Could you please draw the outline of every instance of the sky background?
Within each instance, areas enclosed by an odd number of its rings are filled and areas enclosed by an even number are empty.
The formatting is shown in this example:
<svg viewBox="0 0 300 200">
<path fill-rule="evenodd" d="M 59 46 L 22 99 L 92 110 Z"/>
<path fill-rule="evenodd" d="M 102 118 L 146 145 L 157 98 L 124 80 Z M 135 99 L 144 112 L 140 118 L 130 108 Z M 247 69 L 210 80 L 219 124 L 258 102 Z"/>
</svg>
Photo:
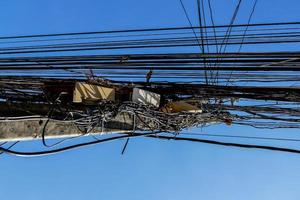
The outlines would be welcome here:
<svg viewBox="0 0 300 200">
<path fill-rule="evenodd" d="M 121 199 L 125 200 L 152 199 L 170 199 L 174 200 L 187 199 L 232 200 L 236 199 L 251 200 L 269 199 L 276 200 L 298 200 L 300 196 L 300 155 L 258 150 L 251 150 L 190 143 L 139 138 L 130 141 L 125 155 L 120 154 L 125 141 L 118 141 L 85 148 L 51 156 L 32 158 L 23 158 L 4 155 L 0 156 L 0 198 L 7 200 L 13 199 L 31 200 L 38 199 L 51 200 L 70 199 L 74 200 L 85 199 Z M 0 0 L 0 36 L 71 32 L 164 27 L 189 26 L 180 6 L 179 0 L 90 0 Z M 253 19 L 256 23 L 265 22 L 300 21 L 299 9 L 300 5 L 299 0 L 259 0 Z M 259 130 L 248 127 L 219 125 L 209 128 L 190 130 L 192 132 L 278 137 L 300 138 L 298 130 Z M 231 0 L 212 0 L 215 13 L 216 24 L 228 24 L 237 1 Z M 212 138 L 208 138 L 226 141 L 284 146 L 300 148 L 300 142 L 280 143 L 282 142 Z M 246 23 L 253 0 L 244 0 L 238 19 L 239 23 Z M 195 25 L 197 26 L 195 0 L 183 0 Z M 24 142 L 19 148 L 36 147 L 34 142 Z M 283 47 L 287 49 L 299 50 L 298 43 Z"/>
</svg>

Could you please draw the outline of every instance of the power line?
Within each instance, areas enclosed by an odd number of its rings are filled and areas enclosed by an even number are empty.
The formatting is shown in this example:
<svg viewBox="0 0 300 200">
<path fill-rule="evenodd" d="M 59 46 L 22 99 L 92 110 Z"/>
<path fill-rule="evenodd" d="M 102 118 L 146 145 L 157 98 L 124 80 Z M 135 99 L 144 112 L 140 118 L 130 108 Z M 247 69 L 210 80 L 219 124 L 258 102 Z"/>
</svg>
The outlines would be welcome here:
<svg viewBox="0 0 300 200">
<path fill-rule="evenodd" d="M 213 137 L 226 138 L 231 138 L 248 139 L 262 140 L 279 141 L 297 142 L 300 142 L 300 139 L 284 138 L 265 137 L 260 137 L 248 136 L 234 135 L 216 134 L 210 134 L 200 133 L 196 133 L 182 132 L 184 133 L 179 133 L 184 135 L 199 136 Z"/>
<path fill-rule="evenodd" d="M 255 1 L 252 8 L 250 16 L 249 16 L 247 24 L 250 24 L 252 18 L 256 8 L 258 0 L 255 0 Z M 241 42 L 240 46 L 239 47 L 238 52 L 240 52 L 244 43 L 244 42 L 246 35 L 246 34 L 248 30 L 249 26 L 246 26 Z M 230 76 L 228 80 L 227 84 L 230 82 L 231 76 Z"/>
<path fill-rule="evenodd" d="M 64 152 L 71 150 L 76 149 L 83 147 L 107 142 L 112 141 L 129 138 L 146 137 L 144 136 L 155 135 L 159 133 L 160 132 L 156 132 L 150 131 L 152 132 L 149 132 L 141 134 L 132 133 L 128 135 L 124 135 L 107 138 L 102 139 L 98 139 L 90 142 L 76 144 L 60 148 L 43 151 L 25 152 L 12 150 L 1 147 L 0 146 L 0 151 L 1 151 L 8 154 L 13 155 L 24 157 L 29 157 L 42 156 L 54 154 Z"/>
<path fill-rule="evenodd" d="M 192 30 L 194 34 L 196 40 L 200 49 L 201 49 L 201 45 L 199 41 L 198 37 L 194 29 L 191 21 L 189 17 L 186 9 L 184 5 L 182 0 L 180 0 L 180 3 L 185 15 L 187 20 L 188 20 L 190 27 Z"/>
<path fill-rule="evenodd" d="M 82 147 L 89 146 L 106 142 L 113 141 L 126 138 L 147 137 L 153 138 L 156 139 L 171 140 L 180 141 L 185 141 L 201 143 L 217 145 L 222 146 L 232 147 L 236 147 L 250 149 L 259 149 L 266 150 L 283 152 L 290 153 L 300 154 L 300 150 L 295 149 L 278 147 L 262 145 L 244 144 L 236 143 L 222 142 L 218 141 L 201 139 L 197 138 L 190 138 L 182 137 L 166 136 L 158 135 L 157 136 L 158 132 L 152 133 L 154 132 L 148 132 L 150 133 L 140 134 L 132 133 L 132 135 L 124 135 L 101 139 L 89 142 L 72 145 L 56 149 L 48 150 L 44 151 L 26 152 L 12 150 L 1 147 L 0 146 L 0 150 L 4 153 L 10 154 L 12 155 L 25 157 L 42 156 L 54 154 L 67 151 L 70 150 L 76 149 Z"/>
<path fill-rule="evenodd" d="M 239 0 L 238 3 L 239 4 L 237 4 L 232 17 L 230 23 L 229 23 L 227 31 L 225 35 L 223 43 L 225 43 L 224 47 L 224 51 L 223 49 L 224 53 L 226 50 L 227 44 L 226 44 L 231 33 L 233 26 L 234 23 L 237 16 L 238 12 L 239 11 L 242 0 Z M 220 51 L 222 51 L 223 44 L 222 46 L 221 44 Z"/>
<path fill-rule="evenodd" d="M 259 0 L 255 0 L 255 1 L 252 8 L 250 16 L 249 16 L 247 24 L 250 24 L 251 21 L 257 5 L 258 1 Z M 243 36 L 243 40 L 242 38 L 241 44 L 239 48 L 238 52 L 240 52 L 242 48 L 244 40 L 246 36 L 246 34 L 248 30 L 249 26 L 246 26 Z"/>
<path fill-rule="evenodd" d="M 198 12 L 199 26 L 202 27 L 203 27 L 202 23 L 202 19 L 201 8 L 200 0 L 197 0 L 197 8 Z M 201 41 L 202 49 L 202 54 L 206 54 L 205 53 L 204 39 L 203 28 L 200 28 Z M 208 84 L 207 70 L 204 71 L 205 75 L 205 83 Z M 205 57 L 203 60 L 204 64 L 204 68 L 207 68 Z M 203 14 L 204 16 L 204 13 Z"/>
<path fill-rule="evenodd" d="M 174 27 L 160 28 L 140 29 L 134 29 L 114 30 L 104 31 L 84 32 L 71 32 L 67 33 L 47 34 L 26 35 L 12 36 L 4 36 L 0 37 L 0 40 L 15 39 L 28 38 L 47 37 L 68 36 L 83 35 L 104 34 L 125 33 L 136 32 L 140 32 L 161 31 L 181 30 L 190 29 L 191 29 L 191 25 L 187 27 Z M 230 26 L 230 27 L 237 27 L 254 26 L 258 26 L 256 27 L 263 26 L 275 26 L 296 25 L 300 25 L 300 22 L 280 22 L 276 23 L 259 23 L 247 25 L 248 24 L 238 24 Z M 216 26 L 208 26 L 204 28 L 225 28 L 229 27 L 229 25 L 218 25 Z M 201 28 L 193 25 L 192 27 L 192 28 L 197 29 Z"/>
<path fill-rule="evenodd" d="M 159 135 L 157 136 L 146 136 L 149 137 L 154 138 L 167 140 L 182 141 L 196 142 L 199 143 L 209 144 L 221 146 L 234 147 L 250 149 L 257 149 L 266 150 L 283 152 L 290 153 L 300 154 L 300 150 L 295 149 L 278 147 L 262 145 L 243 144 L 237 143 L 222 142 L 218 141 L 211 140 L 207 140 L 196 138 L 175 137 L 173 136 L 163 136 Z"/>
</svg>

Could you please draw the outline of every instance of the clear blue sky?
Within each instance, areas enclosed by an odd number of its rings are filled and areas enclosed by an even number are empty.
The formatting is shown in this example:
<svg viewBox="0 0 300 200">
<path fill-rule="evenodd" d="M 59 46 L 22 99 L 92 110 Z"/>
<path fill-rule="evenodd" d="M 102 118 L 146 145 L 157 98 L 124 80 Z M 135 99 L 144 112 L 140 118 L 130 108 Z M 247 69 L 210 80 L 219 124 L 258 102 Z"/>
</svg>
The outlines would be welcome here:
<svg viewBox="0 0 300 200">
<path fill-rule="evenodd" d="M 120 153 L 124 140 L 86 148 L 52 156 L 35 158 L 22 158 L 5 155 L 0 157 L 0 198 L 7 200 L 13 199 L 32 200 L 38 199 L 53 200 L 70 199 L 74 200 L 85 199 L 94 200 L 98 199 L 147 200 L 153 199 L 176 200 L 186 199 L 233 200 L 237 199 L 250 200 L 270 199 L 275 200 L 298 200 L 300 196 L 300 155 L 256 150 L 248 150 L 182 142 L 173 142 L 161 141 L 139 138 L 130 141 L 126 154 L 121 157 Z M 0 36 L 14 35 L 107 30 L 112 29 L 161 27 L 168 26 L 184 26 L 188 25 L 178 0 L 43 0 L 1 0 L 0 5 Z M 252 22 L 300 21 L 299 9 L 300 4 L 299 0 L 260 0 Z M 235 134 L 292 137 L 296 138 L 300 131 L 294 130 L 279 130 L 269 131 L 243 127 L 216 126 L 201 130 L 205 133 L 228 133 Z M 235 0 L 212 0 L 215 8 L 216 18 L 218 24 L 228 23 Z M 239 17 L 239 22 L 246 22 L 252 0 L 244 0 L 243 12 Z M 195 0 L 183 0 L 187 5 L 190 15 L 196 26 L 196 10 L 194 6 Z M 300 148 L 300 143 L 279 143 L 260 141 L 251 141 L 260 144 L 272 144 Z M 295 43 L 287 48 L 300 50 Z M 33 146 L 35 145 L 29 142 L 20 146 Z M 229 140 L 236 142 L 250 142 L 242 140 Z"/>
</svg>

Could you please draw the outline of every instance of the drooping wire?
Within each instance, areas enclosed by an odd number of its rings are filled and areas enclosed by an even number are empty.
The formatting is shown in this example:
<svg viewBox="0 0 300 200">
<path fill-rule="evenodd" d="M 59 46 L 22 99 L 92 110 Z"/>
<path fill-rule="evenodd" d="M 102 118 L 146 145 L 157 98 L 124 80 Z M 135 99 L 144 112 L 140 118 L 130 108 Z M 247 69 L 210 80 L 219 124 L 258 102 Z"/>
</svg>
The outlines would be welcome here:
<svg viewBox="0 0 300 200">
<path fill-rule="evenodd" d="M 151 130 L 151 132 L 148 132 L 140 134 L 135 133 L 135 134 L 117 136 L 113 137 L 96 140 L 89 142 L 81 143 L 68 146 L 60 148 L 43 151 L 27 152 L 16 151 L 1 147 L 0 148 L 0 152 L 23 157 L 29 157 L 42 156 L 54 154 L 64 152 L 69 150 L 76 149 L 83 147 L 89 146 L 106 142 L 113 141 L 126 138 L 130 138 L 143 137 L 155 134 L 156 135 L 160 132 L 155 132 L 154 134 Z"/>
<path fill-rule="evenodd" d="M 239 0 L 238 3 L 239 4 L 237 4 L 232 17 L 230 22 L 228 26 L 228 28 L 225 35 L 223 43 L 225 43 L 225 44 L 220 46 L 220 51 L 225 53 L 226 51 L 227 44 L 226 44 L 228 41 L 228 39 L 231 33 L 233 26 L 233 25 L 235 21 L 241 5 L 242 1 L 243 0 Z M 222 49 L 224 45 L 224 49 L 222 51 Z"/>
<path fill-rule="evenodd" d="M 248 144 L 235 143 L 225 142 L 195 138 L 179 137 L 160 135 L 159 136 L 156 132 L 154 136 L 152 131 L 149 133 L 129 135 L 124 135 L 112 137 L 94 141 L 83 143 L 68 146 L 56 149 L 55 149 L 44 151 L 27 152 L 19 151 L 12 150 L 1 147 L 0 146 L 0 151 L 11 155 L 26 157 L 42 156 L 51 155 L 57 153 L 65 152 L 66 151 L 76 149 L 82 147 L 89 146 L 106 142 L 113 141 L 125 138 L 142 137 L 148 137 L 156 139 L 170 140 L 179 141 L 184 141 L 200 143 L 216 145 L 222 146 L 233 147 L 243 148 L 250 149 L 257 149 L 275 151 L 290 153 L 300 154 L 300 150 L 288 148 L 279 147 L 262 145 Z"/>
<path fill-rule="evenodd" d="M 217 40 L 218 40 L 217 38 L 217 34 L 215 26 L 214 17 L 214 16 L 211 0 L 208 0 L 208 4 L 210 16 L 210 20 L 213 27 L 213 34 L 216 46 L 215 44 L 216 51 L 214 52 L 219 52 L 219 48 Z M 218 77 L 219 73 L 220 72 L 216 71 L 215 76 L 213 80 L 213 84 L 219 85 L 218 84 Z M 217 63 L 215 63 L 214 66 L 215 68 L 217 65 Z"/>
<path fill-rule="evenodd" d="M 13 143 L 9 146 L 4 149 L 9 150 L 21 141 L 17 141 Z M 1 146 L 3 145 L 8 142 L 4 142 L 4 144 L 0 145 L 1 148 L 5 148 L 3 147 Z M 3 150 L 1 153 L 0 151 L 0 155 L 4 153 Z"/>
<path fill-rule="evenodd" d="M 198 17 L 200 30 L 200 34 L 202 49 L 202 54 L 204 57 L 205 51 L 204 38 L 203 27 L 202 20 L 201 5 L 200 0 L 197 0 L 197 5 Z M 208 85 L 209 84 L 208 79 L 207 69 L 207 65 L 205 57 L 203 59 L 204 68 L 205 68 L 204 72 L 205 74 L 205 83 Z M 204 13 L 203 14 L 204 16 Z"/>
<path fill-rule="evenodd" d="M 211 137 L 226 138 L 232 138 L 247 139 L 262 140 L 275 141 L 279 141 L 296 142 L 300 142 L 300 139 L 284 138 L 266 137 L 261 137 L 249 136 L 235 135 L 217 134 L 211 134 L 199 133 L 181 132 L 180 134 L 184 135 L 197 136 Z"/>
<path fill-rule="evenodd" d="M 255 0 L 251 11 L 250 15 L 248 19 L 247 24 L 250 24 L 251 21 L 257 5 L 258 1 L 259 0 Z M 249 26 L 246 26 L 244 31 L 240 46 L 239 45 L 238 54 L 241 51 L 243 46 L 244 42 Z M 231 80 L 232 75 L 232 71 L 229 77 L 228 82 L 225 84 L 228 85 Z"/>
<path fill-rule="evenodd" d="M 191 29 L 192 29 L 194 35 L 200 49 L 201 51 L 202 49 L 202 48 L 197 35 L 195 31 L 194 27 L 190 19 L 186 9 L 184 5 L 182 0 L 179 0 L 182 8 L 186 17 L 186 19 L 187 19 Z"/>
</svg>

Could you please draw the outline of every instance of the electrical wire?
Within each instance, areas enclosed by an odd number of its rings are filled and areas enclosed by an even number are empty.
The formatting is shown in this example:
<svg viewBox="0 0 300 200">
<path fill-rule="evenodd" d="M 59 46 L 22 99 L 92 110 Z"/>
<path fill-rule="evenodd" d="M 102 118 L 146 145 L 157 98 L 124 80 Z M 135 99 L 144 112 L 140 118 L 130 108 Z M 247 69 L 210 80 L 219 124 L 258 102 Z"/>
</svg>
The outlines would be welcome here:
<svg viewBox="0 0 300 200">
<path fill-rule="evenodd" d="M 124 135 L 107 138 L 96 140 L 89 142 L 81 143 L 68 146 L 60 148 L 43 151 L 30 152 L 26 152 L 16 151 L 0 147 L 0 151 L 4 153 L 6 153 L 12 155 L 24 157 L 32 157 L 41 156 L 50 155 L 58 153 L 65 152 L 71 150 L 93 145 L 107 142 L 112 141 L 118 140 L 126 138 L 132 138 L 143 137 L 148 136 L 154 134 L 156 135 L 160 132 L 157 132 L 153 133 L 152 131 L 147 133 L 139 134 L 135 133 L 130 135 Z"/>
</svg>

